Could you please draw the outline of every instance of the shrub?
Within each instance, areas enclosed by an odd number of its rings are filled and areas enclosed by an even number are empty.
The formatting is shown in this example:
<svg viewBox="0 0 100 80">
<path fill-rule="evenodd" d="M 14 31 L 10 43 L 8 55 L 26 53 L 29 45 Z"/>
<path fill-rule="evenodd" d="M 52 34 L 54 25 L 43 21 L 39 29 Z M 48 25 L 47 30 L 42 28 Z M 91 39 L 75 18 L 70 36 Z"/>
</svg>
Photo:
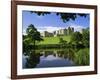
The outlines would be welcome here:
<svg viewBox="0 0 100 80">
<path fill-rule="evenodd" d="M 76 53 L 75 54 L 75 60 L 76 64 L 81 65 L 89 65 L 89 49 L 87 48 L 83 49 L 81 49 Z"/>
</svg>

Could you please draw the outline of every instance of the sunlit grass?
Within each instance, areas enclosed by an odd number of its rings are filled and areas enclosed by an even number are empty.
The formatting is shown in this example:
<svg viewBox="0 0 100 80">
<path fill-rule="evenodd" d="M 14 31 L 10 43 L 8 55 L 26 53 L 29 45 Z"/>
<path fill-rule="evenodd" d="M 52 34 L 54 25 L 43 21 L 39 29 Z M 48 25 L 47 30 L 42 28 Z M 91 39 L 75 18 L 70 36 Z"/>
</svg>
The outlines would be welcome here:
<svg viewBox="0 0 100 80">
<path fill-rule="evenodd" d="M 72 36 L 58 36 L 56 37 L 45 37 L 44 36 L 43 41 L 42 41 L 37 44 L 59 44 L 59 38 L 63 38 L 64 41 L 65 39 L 68 43 L 70 41 L 70 37 Z"/>
</svg>

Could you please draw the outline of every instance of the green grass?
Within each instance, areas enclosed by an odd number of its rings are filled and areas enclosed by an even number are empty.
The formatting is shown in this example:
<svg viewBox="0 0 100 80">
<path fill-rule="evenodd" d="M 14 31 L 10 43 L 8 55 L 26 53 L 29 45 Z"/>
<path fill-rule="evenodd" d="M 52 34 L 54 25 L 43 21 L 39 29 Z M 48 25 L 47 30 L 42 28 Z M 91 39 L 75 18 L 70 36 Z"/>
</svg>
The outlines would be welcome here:
<svg viewBox="0 0 100 80">
<path fill-rule="evenodd" d="M 59 36 L 61 37 L 57 36 L 58 37 L 46 37 L 42 38 L 45 39 L 37 44 L 59 44 L 59 38 L 63 38 L 63 40 L 65 40 L 69 42 L 70 41 L 70 37 L 72 36 Z"/>
</svg>

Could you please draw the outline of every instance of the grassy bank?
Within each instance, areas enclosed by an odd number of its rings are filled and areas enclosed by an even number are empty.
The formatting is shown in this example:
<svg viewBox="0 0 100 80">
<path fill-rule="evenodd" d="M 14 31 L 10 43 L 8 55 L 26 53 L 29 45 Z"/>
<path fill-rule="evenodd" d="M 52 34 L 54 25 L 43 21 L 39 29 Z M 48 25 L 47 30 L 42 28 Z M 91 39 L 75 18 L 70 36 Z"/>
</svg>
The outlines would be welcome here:
<svg viewBox="0 0 100 80">
<path fill-rule="evenodd" d="M 46 44 L 59 44 L 59 38 L 64 38 L 62 39 L 68 42 L 70 41 L 70 37 L 72 36 L 58 36 L 56 37 L 45 37 L 43 38 L 44 40 L 38 43 L 39 45 Z"/>
</svg>

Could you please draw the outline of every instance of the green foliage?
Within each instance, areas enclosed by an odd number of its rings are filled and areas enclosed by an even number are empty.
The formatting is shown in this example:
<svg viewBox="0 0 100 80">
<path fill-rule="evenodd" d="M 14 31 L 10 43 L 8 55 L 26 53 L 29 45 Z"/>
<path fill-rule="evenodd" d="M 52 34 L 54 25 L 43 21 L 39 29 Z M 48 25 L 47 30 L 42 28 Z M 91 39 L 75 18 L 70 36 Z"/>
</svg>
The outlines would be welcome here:
<svg viewBox="0 0 100 80">
<path fill-rule="evenodd" d="M 68 46 L 67 45 L 67 41 L 65 40 L 62 39 L 64 38 L 59 38 L 59 44 L 61 44 L 61 48 Z"/>
<path fill-rule="evenodd" d="M 32 49 L 35 49 L 36 43 L 35 45 L 36 41 L 40 41 L 43 40 L 40 35 L 40 31 L 39 33 L 36 28 L 35 29 L 34 25 L 30 24 L 32 25 L 29 25 L 26 31 L 27 35 L 23 35 L 23 52 L 28 52 Z"/>
<path fill-rule="evenodd" d="M 75 54 L 75 60 L 76 64 L 81 65 L 89 65 L 89 48 L 84 48 L 86 49 L 81 49 L 76 53 Z"/>
<path fill-rule="evenodd" d="M 82 38 L 82 34 L 79 32 L 74 32 L 71 37 L 71 42 L 75 42 L 73 43 L 78 44 L 81 42 Z"/>
<path fill-rule="evenodd" d="M 36 45 L 36 49 L 55 49 L 60 48 L 61 45 L 59 44 L 41 44 L 43 45 L 39 44 L 41 45 Z"/>
<path fill-rule="evenodd" d="M 27 52 L 32 49 L 30 48 L 32 47 L 28 46 L 32 44 L 32 41 L 27 35 L 23 35 L 23 52 Z"/>
<path fill-rule="evenodd" d="M 34 25 L 30 24 L 32 25 L 29 25 L 26 31 L 27 32 L 27 36 L 31 39 L 35 41 L 35 40 L 39 41 L 43 40 L 40 35 L 40 31 L 39 33 L 36 28 L 35 29 Z"/>
<path fill-rule="evenodd" d="M 83 38 L 82 37 L 82 42 L 85 47 L 89 47 L 89 29 L 84 29 L 82 34 Z"/>
<path fill-rule="evenodd" d="M 68 41 L 64 40 L 62 39 L 64 38 L 59 38 L 59 43 L 62 44 L 66 43 Z"/>
</svg>

